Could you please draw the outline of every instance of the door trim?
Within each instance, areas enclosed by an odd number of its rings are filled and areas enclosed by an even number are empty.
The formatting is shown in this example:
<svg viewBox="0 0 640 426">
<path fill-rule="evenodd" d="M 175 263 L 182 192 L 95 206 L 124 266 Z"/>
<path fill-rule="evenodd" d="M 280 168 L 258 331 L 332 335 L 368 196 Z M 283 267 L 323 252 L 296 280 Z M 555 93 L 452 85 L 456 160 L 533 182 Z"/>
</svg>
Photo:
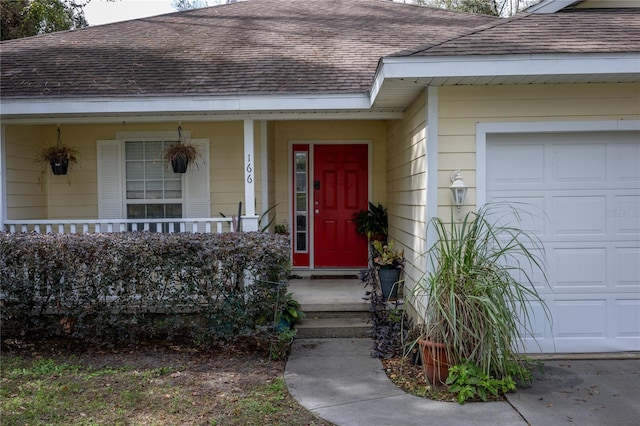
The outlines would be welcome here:
<svg viewBox="0 0 640 426">
<path fill-rule="evenodd" d="M 372 150 L 372 140 L 363 139 L 359 140 L 343 140 L 339 139 L 323 140 L 305 140 L 293 139 L 288 141 L 287 158 L 288 169 L 287 176 L 287 194 L 288 200 L 287 219 L 291 226 L 291 232 L 294 232 L 292 220 L 293 208 L 293 145 L 309 145 L 309 176 L 314 176 L 314 154 L 313 147 L 316 145 L 367 145 L 368 165 L 367 188 L 369 201 L 371 198 L 373 185 L 372 182 L 373 171 Z M 309 222 L 308 224 L 310 232 L 309 245 L 309 266 L 297 266 L 293 265 L 293 269 L 315 269 L 314 248 L 315 241 L 314 236 L 314 215 L 309 213 Z M 310 210 L 314 203 L 314 191 L 310 191 L 309 202 Z"/>
</svg>

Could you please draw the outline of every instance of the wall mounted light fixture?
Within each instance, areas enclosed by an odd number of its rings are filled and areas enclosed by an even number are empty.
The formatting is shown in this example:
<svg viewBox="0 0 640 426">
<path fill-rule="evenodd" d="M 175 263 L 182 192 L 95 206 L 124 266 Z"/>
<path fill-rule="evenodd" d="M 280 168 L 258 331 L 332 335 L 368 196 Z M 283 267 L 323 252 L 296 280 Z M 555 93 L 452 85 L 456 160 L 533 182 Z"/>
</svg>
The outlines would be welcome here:
<svg viewBox="0 0 640 426">
<path fill-rule="evenodd" d="M 466 185 L 462 179 L 462 175 L 460 169 L 458 169 L 452 172 L 450 179 L 453 184 L 449 187 L 451 191 L 454 205 L 455 205 L 459 211 L 464 203 L 466 195 L 467 189 Z"/>
</svg>

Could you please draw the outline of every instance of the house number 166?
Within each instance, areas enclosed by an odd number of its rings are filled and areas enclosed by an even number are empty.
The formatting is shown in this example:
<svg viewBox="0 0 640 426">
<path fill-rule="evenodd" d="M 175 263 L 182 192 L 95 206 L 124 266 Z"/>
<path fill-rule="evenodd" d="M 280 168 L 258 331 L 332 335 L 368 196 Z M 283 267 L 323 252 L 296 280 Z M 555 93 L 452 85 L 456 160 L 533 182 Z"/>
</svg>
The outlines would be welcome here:
<svg viewBox="0 0 640 426">
<path fill-rule="evenodd" d="M 246 169 L 247 175 L 246 179 L 248 183 L 252 183 L 253 180 L 252 175 L 252 169 L 251 158 L 250 153 L 247 157 Z"/>
</svg>

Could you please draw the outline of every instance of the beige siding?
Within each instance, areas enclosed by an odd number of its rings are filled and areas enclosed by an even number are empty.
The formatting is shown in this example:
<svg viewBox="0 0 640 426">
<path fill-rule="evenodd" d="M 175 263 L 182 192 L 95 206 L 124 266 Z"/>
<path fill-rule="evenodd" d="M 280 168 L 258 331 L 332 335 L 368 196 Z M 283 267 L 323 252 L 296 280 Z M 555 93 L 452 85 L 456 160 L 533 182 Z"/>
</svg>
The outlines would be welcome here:
<svg viewBox="0 0 640 426">
<path fill-rule="evenodd" d="M 445 218 L 450 216 L 451 197 L 448 188 L 450 184 L 449 178 L 452 171 L 459 167 L 462 171 L 464 181 L 470 187 L 466 200 L 465 210 L 471 210 L 475 205 L 476 200 L 475 185 L 475 143 L 477 123 L 515 122 L 536 121 L 541 122 L 552 121 L 613 120 L 640 118 L 640 84 L 577 84 L 569 85 L 489 86 L 481 87 L 462 86 L 452 87 L 443 87 L 439 89 L 439 127 L 438 216 Z"/>
<path fill-rule="evenodd" d="M 117 132 L 156 132 L 177 131 L 177 122 L 156 124 L 105 124 L 61 125 L 62 142 L 79 150 L 79 164 L 73 167 L 67 176 L 53 176 L 50 171 L 33 161 L 40 149 L 56 143 L 56 125 L 40 126 L 7 126 L 5 131 L 7 158 L 7 206 L 9 219 L 40 219 L 97 218 L 97 184 L 96 141 L 114 139 Z M 243 145 L 243 122 L 232 122 L 198 123 L 181 122 L 182 129 L 191 133 L 191 138 L 204 138 L 210 140 L 211 188 L 211 212 L 214 217 L 221 212 L 228 216 L 237 214 L 238 202 L 244 200 Z M 255 161 L 257 166 L 256 175 L 256 193 L 259 203 L 260 191 L 260 152 L 256 143 Z M 38 186 L 41 170 L 45 170 L 42 189 Z M 255 139 L 259 141 L 259 131 Z"/>
<path fill-rule="evenodd" d="M 6 179 L 7 219 L 35 219 L 47 216 L 46 176 L 51 173 L 48 170 L 49 164 L 39 164 L 34 161 L 41 147 L 46 146 L 44 142 L 55 143 L 57 134 L 53 128 L 50 133 L 45 131 L 45 126 L 32 126 L 23 131 L 13 126 L 7 126 L 5 131 Z"/>
<path fill-rule="evenodd" d="M 426 215 L 426 97 L 423 92 L 406 111 L 404 119 L 390 122 L 387 129 L 387 161 L 389 228 L 389 238 L 398 242 L 405 250 L 406 263 L 405 276 L 407 288 L 412 288 L 414 283 L 421 278 L 424 272 L 424 260 L 426 229 L 425 219 Z"/>
</svg>

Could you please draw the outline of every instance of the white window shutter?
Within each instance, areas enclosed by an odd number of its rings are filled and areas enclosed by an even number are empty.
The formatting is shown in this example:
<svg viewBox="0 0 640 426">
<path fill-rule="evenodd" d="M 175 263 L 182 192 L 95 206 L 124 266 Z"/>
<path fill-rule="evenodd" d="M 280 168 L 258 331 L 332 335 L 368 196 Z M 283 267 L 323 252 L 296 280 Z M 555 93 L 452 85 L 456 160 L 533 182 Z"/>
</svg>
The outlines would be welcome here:
<svg viewBox="0 0 640 426">
<path fill-rule="evenodd" d="M 194 163 L 190 163 L 185 174 L 185 187 L 186 191 L 185 210 L 185 217 L 190 218 L 210 218 L 210 175 L 209 152 L 209 139 L 192 139 L 187 142 L 193 144 L 199 154 Z"/>
<path fill-rule="evenodd" d="M 98 195 L 98 219 L 119 219 L 123 217 L 122 158 L 122 143 L 118 140 L 99 140 L 97 143 L 97 173 Z"/>
</svg>

